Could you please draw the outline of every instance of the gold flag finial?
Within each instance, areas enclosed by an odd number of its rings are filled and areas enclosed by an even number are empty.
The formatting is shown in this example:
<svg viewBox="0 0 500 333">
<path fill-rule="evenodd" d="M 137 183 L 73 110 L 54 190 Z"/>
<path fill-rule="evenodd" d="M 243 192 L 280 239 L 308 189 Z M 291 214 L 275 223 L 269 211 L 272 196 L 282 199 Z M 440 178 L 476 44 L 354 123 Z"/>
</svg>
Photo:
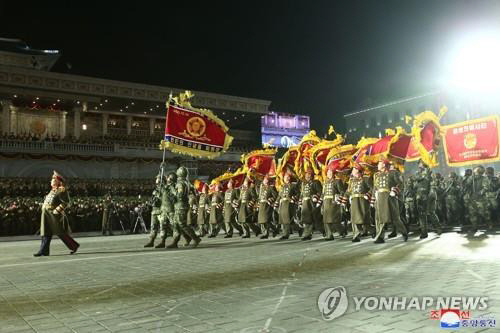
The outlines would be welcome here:
<svg viewBox="0 0 500 333">
<path fill-rule="evenodd" d="M 334 133 L 335 133 L 335 131 L 333 125 L 330 125 L 328 131 L 328 135 L 330 135 Z"/>
</svg>

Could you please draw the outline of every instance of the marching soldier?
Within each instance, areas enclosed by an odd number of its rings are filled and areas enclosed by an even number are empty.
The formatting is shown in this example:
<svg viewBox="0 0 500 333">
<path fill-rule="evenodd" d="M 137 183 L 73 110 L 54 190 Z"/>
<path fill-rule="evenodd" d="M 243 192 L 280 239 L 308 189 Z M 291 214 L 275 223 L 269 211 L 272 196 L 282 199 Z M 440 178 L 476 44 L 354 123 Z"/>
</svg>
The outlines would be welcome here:
<svg viewBox="0 0 500 333">
<path fill-rule="evenodd" d="M 196 190 L 191 185 L 189 189 L 188 203 L 189 207 L 187 219 L 187 225 L 194 229 L 197 224 L 197 207 L 198 205 L 197 201 Z"/>
<path fill-rule="evenodd" d="M 188 172 L 185 167 L 182 166 L 177 169 L 176 176 L 176 184 L 170 188 L 171 192 L 171 196 L 175 198 L 173 222 L 173 242 L 166 247 L 169 248 L 177 248 L 177 244 L 182 234 L 187 240 L 194 240 L 193 247 L 197 247 L 201 240 L 195 233 L 191 226 L 187 226 L 187 218 L 188 210 L 190 209 L 188 196 L 190 187 L 187 180 Z"/>
<path fill-rule="evenodd" d="M 220 190 L 220 184 L 216 183 L 215 186 L 215 192 L 211 196 L 210 213 L 209 217 L 210 229 L 210 233 L 209 238 L 213 238 L 217 236 L 220 230 L 223 218 L 222 213 L 223 204 L 224 200 Z"/>
<path fill-rule="evenodd" d="M 241 225 L 245 233 L 241 238 L 250 238 L 250 228 L 252 228 L 257 235 L 261 232 L 256 230 L 255 230 L 252 222 L 251 221 L 253 212 L 253 208 L 257 195 L 255 191 L 255 187 L 251 184 L 249 179 L 250 178 L 246 177 L 240 191 L 240 196 L 238 202 L 238 208 L 239 206 L 238 215 L 238 221 Z"/>
<path fill-rule="evenodd" d="M 334 170 L 328 168 L 326 175 L 327 178 L 322 189 L 322 203 L 321 210 L 323 218 L 323 222 L 325 231 L 325 240 L 329 241 L 334 239 L 333 233 L 336 231 L 341 234 L 345 233 L 341 224 L 342 218 L 341 204 L 348 201 L 343 202 L 342 200 L 345 189 L 344 188 L 344 184 L 341 179 L 334 177 Z"/>
<path fill-rule="evenodd" d="M 284 176 L 284 183 L 281 188 L 278 197 L 278 202 L 279 222 L 282 226 L 283 235 L 281 236 L 280 240 L 285 240 L 289 238 L 291 230 L 291 224 L 293 220 L 294 213 L 294 199 L 297 194 L 297 185 L 291 182 L 291 175 L 287 172 Z"/>
<path fill-rule="evenodd" d="M 273 236 L 275 236 L 276 232 L 271 224 L 271 220 L 272 216 L 274 203 L 276 199 L 277 195 L 276 190 L 274 186 L 270 184 L 270 179 L 269 175 L 266 175 L 259 189 L 258 203 L 258 222 L 261 228 L 261 234 L 260 239 L 267 239 L 269 236 L 269 229 L 272 228 L 273 230 Z"/>
<path fill-rule="evenodd" d="M 351 209 L 351 221 L 353 232 L 353 237 L 352 242 L 360 242 L 361 235 L 370 233 L 371 224 L 370 207 L 371 192 L 371 187 L 366 178 L 362 176 L 362 166 L 356 165 L 352 170 L 352 174 L 347 191 L 345 193 L 345 201 L 349 200 Z"/>
<path fill-rule="evenodd" d="M 312 239 L 313 227 L 315 220 L 315 213 L 316 205 L 321 195 L 322 189 L 321 185 L 318 181 L 313 179 L 313 173 L 312 168 L 307 168 L 305 175 L 305 179 L 301 182 L 300 193 L 301 217 L 301 222 L 304 226 L 304 235 L 302 238 L 304 241 Z"/>
<path fill-rule="evenodd" d="M 231 238 L 235 228 L 239 231 L 240 235 L 243 235 L 243 231 L 240 226 L 236 222 L 236 211 L 235 207 L 237 207 L 238 197 L 238 190 L 233 188 L 233 183 L 234 185 L 233 179 L 230 179 L 227 184 L 227 189 L 224 195 L 224 205 L 223 209 L 224 221 L 226 230 L 226 234 L 223 238 Z"/>
<path fill-rule="evenodd" d="M 375 173 L 374 178 L 374 184 L 372 194 L 372 201 L 375 200 L 374 202 L 376 215 L 376 238 L 375 243 L 384 243 L 385 225 L 391 223 L 395 224 L 396 231 L 399 231 L 403 236 L 404 241 L 407 241 L 408 237 L 407 231 L 400 218 L 399 204 L 397 196 L 399 195 L 400 187 L 402 186 L 401 179 L 395 176 L 396 174 L 388 171 L 389 161 L 385 159 L 381 159 L 378 164 L 378 172 Z"/>
<path fill-rule="evenodd" d="M 462 220 L 461 211 L 461 193 L 460 182 L 459 178 L 455 172 L 451 172 L 446 183 L 444 192 L 446 209 L 446 219 L 449 224 L 456 223 Z"/>
<path fill-rule="evenodd" d="M 33 255 L 36 257 L 50 255 L 50 244 L 53 235 L 57 235 L 61 240 L 70 250 L 70 254 L 74 254 L 80 246 L 69 234 L 71 232 L 68 220 L 64 212 L 66 208 L 70 203 L 70 198 L 68 192 L 65 187 L 65 180 L 60 174 L 54 171 L 51 181 L 51 190 L 45 198 L 42 208 L 40 234 L 42 239 L 40 248 L 38 252 Z"/>
<path fill-rule="evenodd" d="M 470 191 L 470 187 L 465 184 L 467 184 L 469 179 L 473 176 L 472 169 L 467 169 L 465 171 L 461 186 L 462 191 L 462 195 L 464 207 L 464 218 L 462 226 L 463 227 L 470 222 L 469 216 L 470 216 L 471 195 Z"/>
<path fill-rule="evenodd" d="M 404 188 L 404 202 L 406 222 L 408 226 L 412 225 L 417 222 L 416 213 L 416 198 L 415 181 L 413 176 L 409 176 L 406 181 Z"/>
<path fill-rule="evenodd" d="M 428 223 L 431 223 L 438 235 L 441 234 L 441 226 L 438 218 L 436 214 L 436 204 L 437 194 L 434 188 L 431 191 L 432 172 L 428 166 L 421 160 L 419 162 L 419 169 L 415 175 L 416 199 L 416 204 L 420 230 L 420 239 L 428 238 Z M 433 188 L 437 186 L 434 181 Z"/>
<path fill-rule="evenodd" d="M 208 227 L 207 223 L 208 221 L 207 216 L 207 212 L 209 208 L 209 201 L 208 188 L 207 184 L 203 184 L 202 192 L 199 197 L 197 211 L 197 224 L 199 229 L 199 233 L 201 237 L 205 236 L 208 232 L 207 227 Z"/>
<path fill-rule="evenodd" d="M 150 233 L 150 237 L 149 242 L 144 245 L 145 248 L 154 246 L 154 242 L 160 229 L 160 236 L 161 240 L 160 244 L 163 243 L 161 247 L 165 247 L 165 238 L 166 238 L 164 225 L 162 226 L 163 222 L 161 216 L 161 212 L 162 200 L 163 188 L 159 186 L 162 182 L 160 173 L 156 178 L 155 185 L 156 183 L 156 187 L 153 192 L 151 200 L 152 206 L 151 216 Z"/>
<path fill-rule="evenodd" d="M 499 199 L 500 187 L 499 179 L 494 175 L 494 168 L 489 166 L 486 170 L 486 175 L 484 187 L 483 191 L 484 191 L 487 203 L 489 214 L 489 221 L 488 228 L 492 229 L 494 224 L 498 218 Z"/>
</svg>

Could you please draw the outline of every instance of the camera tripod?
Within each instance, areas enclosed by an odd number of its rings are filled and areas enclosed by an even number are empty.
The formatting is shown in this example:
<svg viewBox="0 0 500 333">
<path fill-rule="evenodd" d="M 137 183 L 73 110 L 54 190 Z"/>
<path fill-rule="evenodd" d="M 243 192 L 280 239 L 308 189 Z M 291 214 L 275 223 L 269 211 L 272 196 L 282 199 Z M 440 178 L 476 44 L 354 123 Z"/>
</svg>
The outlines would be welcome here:
<svg viewBox="0 0 500 333">
<path fill-rule="evenodd" d="M 139 224 L 141 229 L 141 233 L 148 233 L 148 231 L 144 220 L 142 216 L 142 208 L 138 210 L 137 215 L 137 216 L 132 233 L 136 234 L 135 233 L 138 225 Z"/>
</svg>

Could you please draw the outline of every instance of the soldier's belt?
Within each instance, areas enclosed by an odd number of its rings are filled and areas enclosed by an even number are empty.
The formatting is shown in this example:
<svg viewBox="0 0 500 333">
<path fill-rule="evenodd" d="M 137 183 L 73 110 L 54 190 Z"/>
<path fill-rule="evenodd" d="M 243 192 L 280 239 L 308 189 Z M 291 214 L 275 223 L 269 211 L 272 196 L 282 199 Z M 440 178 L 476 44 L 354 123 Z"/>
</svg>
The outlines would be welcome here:
<svg viewBox="0 0 500 333">
<path fill-rule="evenodd" d="M 334 196 L 332 195 L 326 195 L 325 194 L 324 199 L 334 199 Z"/>
<path fill-rule="evenodd" d="M 305 197 L 301 199 L 304 201 L 309 200 L 312 198 L 308 197 Z"/>
<path fill-rule="evenodd" d="M 365 194 L 354 194 L 350 196 L 352 197 L 350 198 L 364 198 Z"/>
<path fill-rule="evenodd" d="M 56 208 L 52 205 L 43 205 L 43 208 L 48 209 L 53 209 Z"/>
<path fill-rule="evenodd" d="M 390 192 L 390 190 L 388 189 L 378 189 L 377 192 Z"/>
<path fill-rule="evenodd" d="M 246 200 L 242 200 L 241 203 L 246 203 L 247 201 Z"/>
<path fill-rule="evenodd" d="M 260 200 L 261 203 L 268 203 L 268 201 L 266 200 Z"/>
<path fill-rule="evenodd" d="M 290 201 L 290 199 L 288 198 L 283 198 L 279 200 L 281 201 L 280 202 L 286 201 Z"/>
</svg>

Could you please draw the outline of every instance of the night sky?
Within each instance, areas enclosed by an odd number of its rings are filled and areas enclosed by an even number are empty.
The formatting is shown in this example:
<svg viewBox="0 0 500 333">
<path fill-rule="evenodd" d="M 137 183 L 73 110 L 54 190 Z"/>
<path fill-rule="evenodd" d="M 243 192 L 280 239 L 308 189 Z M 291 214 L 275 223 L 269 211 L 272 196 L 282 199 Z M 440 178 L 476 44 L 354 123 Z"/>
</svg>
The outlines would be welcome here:
<svg viewBox="0 0 500 333">
<path fill-rule="evenodd" d="M 272 111 L 307 114 L 312 117 L 312 127 L 323 132 L 331 122 L 342 130 L 342 114 L 367 106 L 437 89 L 437 76 L 443 63 L 443 56 L 452 41 L 462 32 L 479 25 L 499 24 L 500 18 L 500 1 L 310 1 L 196 1 L 113 3 L 39 1 L 35 2 L 2 2 L 0 8 L 3 37 L 21 38 L 34 48 L 59 49 L 64 54 L 54 71 L 92 76 L 272 100 Z"/>
</svg>

